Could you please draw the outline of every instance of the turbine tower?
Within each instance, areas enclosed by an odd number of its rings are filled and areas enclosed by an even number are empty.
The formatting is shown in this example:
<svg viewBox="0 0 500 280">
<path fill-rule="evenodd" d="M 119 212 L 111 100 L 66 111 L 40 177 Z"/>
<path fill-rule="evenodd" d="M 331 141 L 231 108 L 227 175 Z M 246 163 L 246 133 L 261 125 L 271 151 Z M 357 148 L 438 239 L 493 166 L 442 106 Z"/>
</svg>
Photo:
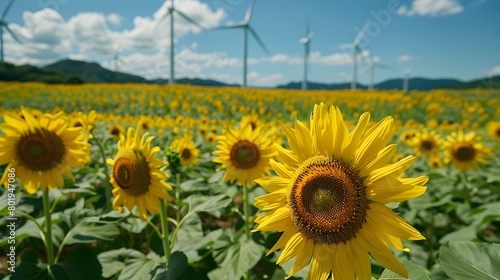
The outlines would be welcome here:
<svg viewBox="0 0 500 280">
<path fill-rule="evenodd" d="M 360 46 L 359 46 L 364 36 L 367 24 L 365 24 L 360 31 L 357 36 L 353 43 L 349 44 L 345 44 L 341 45 L 341 47 L 346 48 L 353 49 L 353 70 L 351 86 L 351 90 L 355 90 L 357 85 L 357 56 L 361 54 L 361 50 Z"/>
<path fill-rule="evenodd" d="M 307 90 L 307 82 L 308 66 L 309 54 L 310 50 L 309 45 L 311 41 L 313 36 L 313 32 L 310 32 L 309 22 L 307 22 L 306 27 L 306 37 L 300 38 L 299 42 L 304 45 L 305 49 L 304 58 L 304 70 L 302 86 L 302 90 Z"/>
<path fill-rule="evenodd" d="M 4 20 L 10 9 L 14 1 L 15 0 L 11 0 L 1 15 L 0 20 L 0 62 L 4 62 L 4 51 L 3 36 L 3 32 L 4 28 L 13 38 L 15 40 L 19 43 L 21 43 L 21 41 L 13 32 L 8 26 L 8 23 Z"/>
<path fill-rule="evenodd" d="M 406 93 L 408 93 L 409 89 L 409 76 L 411 72 L 411 68 L 407 68 L 404 72 L 403 87 L 403 91 Z"/>
<path fill-rule="evenodd" d="M 160 21 L 169 16 L 170 16 L 170 71 L 169 84 L 174 84 L 175 82 L 174 63 L 174 12 L 188 22 L 198 27 L 203 30 L 204 29 L 201 25 L 191 18 L 182 12 L 174 8 L 174 0 L 171 0 L 171 4 L 167 12 Z"/>
<path fill-rule="evenodd" d="M 253 0 L 247 12 L 243 21 L 235 23 L 229 24 L 225 26 L 216 29 L 227 29 L 242 28 L 244 33 L 243 50 L 243 81 L 242 86 L 243 88 L 247 87 L 247 67 L 248 45 L 248 33 L 249 31 L 261 47 L 266 53 L 269 53 L 266 47 L 263 42 L 252 27 L 250 26 L 250 22 L 256 2 L 256 0 Z"/>
<path fill-rule="evenodd" d="M 370 71 L 370 79 L 369 90 L 373 90 L 374 88 L 374 80 L 375 70 L 376 68 L 383 69 L 391 69 L 391 67 L 379 63 L 374 60 L 376 59 L 372 56 L 373 57 L 367 57 L 366 62 L 367 60 L 367 65 L 361 70 L 359 74 L 361 75 L 367 72 L 368 71 Z"/>
</svg>

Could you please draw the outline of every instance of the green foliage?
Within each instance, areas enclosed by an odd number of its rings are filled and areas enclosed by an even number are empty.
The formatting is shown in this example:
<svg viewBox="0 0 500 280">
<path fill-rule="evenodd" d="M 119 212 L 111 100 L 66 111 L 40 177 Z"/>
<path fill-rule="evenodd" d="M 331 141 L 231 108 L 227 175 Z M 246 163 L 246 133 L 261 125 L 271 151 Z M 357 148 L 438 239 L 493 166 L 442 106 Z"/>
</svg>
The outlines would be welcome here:
<svg viewBox="0 0 500 280">
<path fill-rule="evenodd" d="M 442 268 L 447 275 L 452 279 L 461 280 L 479 279 L 486 280 L 496 280 L 500 279 L 500 244 L 490 244 L 456 241 L 451 241 L 441 246 L 439 255 Z"/>
</svg>

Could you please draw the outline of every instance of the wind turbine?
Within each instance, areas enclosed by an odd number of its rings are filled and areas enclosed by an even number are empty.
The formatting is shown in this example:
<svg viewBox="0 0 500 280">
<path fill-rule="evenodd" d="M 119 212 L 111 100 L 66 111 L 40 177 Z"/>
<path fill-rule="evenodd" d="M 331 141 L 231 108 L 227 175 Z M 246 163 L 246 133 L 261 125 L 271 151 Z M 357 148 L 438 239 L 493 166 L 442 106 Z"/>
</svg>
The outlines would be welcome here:
<svg viewBox="0 0 500 280">
<path fill-rule="evenodd" d="M 120 45 L 122 44 L 119 44 L 114 53 L 113 58 L 113 71 L 116 72 L 117 72 L 118 68 L 118 64 L 126 64 L 124 60 L 120 58 L 120 53 L 121 49 Z"/>
<path fill-rule="evenodd" d="M 374 57 L 372 56 L 373 57 L 368 57 L 366 58 L 367 64 L 360 72 L 359 74 L 361 75 L 367 72 L 368 71 L 370 71 L 370 79 L 369 90 L 373 90 L 374 84 L 374 80 L 375 70 L 376 68 L 383 69 L 391 69 L 391 67 L 379 63 L 375 61 Z"/>
<path fill-rule="evenodd" d="M 302 90 L 306 90 L 307 88 L 307 80 L 308 68 L 309 52 L 310 50 L 309 45 L 311 41 L 313 36 L 313 32 L 310 32 L 309 22 L 307 22 L 306 27 L 306 37 L 300 38 L 299 42 L 304 45 L 305 49 L 304 58 L 304 73 L 302 85 Z"/>
<path fill-rule="evenodd" d="M 4 20 L 10 9 L 14 1 L 15 0 L 11 0 L 2 14 L 0 18 L 0 62 L 4 62 L 4 55 L 3 34 L 4 27 L 6 31 L 19 43 L 21 43 L 21 41 L 13 32 L 8 26 L 8 23 Z"/>
<path fill-rule="evenodd" d="M 364 36 L 367 24 L 365 24 L 360 31 L 356 37 L 353 43 L 349 44 L 344 44 L 340 47 L 353 49 L 353 75 L 351 85 L 351 90 L 355 90 L 356 89 L 357 77 L 357 56 L 361 54 L 361 50 L 360 46 L 359 46 Z"/>
<path fill-rule="evenodd" d="M 223 27 L 219 27 L 218 29 L 227 29 L 242 28 L 244 32 L 243 53 L 243 81 L 242 86 L 243 88 L 247 87 L 247 67 L 248 45 L 248 31 L 249 31 L 265 52 L 269 53 L 266 47 L 263 42 L 252 27 L 249 24 L 251 19 L 256 2 L 256 0 L 253 0 L 247 12 L 243 21 L 235 23 L 229 24 Z"/>
<path fill-rule="evenodd" d="M 164 15 L 160 20 L 160 21 L 169 16 L 170 16 L 170 71 L 169 84 L 175 84 L 174 75 L 174 21 L 174 13 L 175 13 L 190 23 L 197 26 L 198 27 L 203 30 L 204 29 L 201 25 L 191 18 L 182 12 L 174 8 L 174 0 L 171 0 L 171 4 L 168 8 L 167 14 Z"/>
<path fill-rule="evenodd" d="M 406 93 L 408 93 L 409 87 L 409 76 L 411 72 L 411 68 L 407 68 L 404 72 L 403 87 L 403 91 Z"/>
</svg>

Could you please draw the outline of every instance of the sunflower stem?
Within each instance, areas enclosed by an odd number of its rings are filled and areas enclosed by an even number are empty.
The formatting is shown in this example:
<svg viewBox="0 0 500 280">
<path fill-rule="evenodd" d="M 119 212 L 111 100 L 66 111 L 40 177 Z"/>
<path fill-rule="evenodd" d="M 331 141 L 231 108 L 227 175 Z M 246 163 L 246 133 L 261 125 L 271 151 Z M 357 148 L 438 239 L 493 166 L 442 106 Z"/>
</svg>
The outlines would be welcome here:
<svg viewBox="0 0 500 280">
<path fill-rule="evenodd" d="M 176 183 L 175 196 L 176 206 L 177 204 L 176 213 L 176 218 L 177 224 L 180 220 L 180 215 L 181 217 L 180 208 L 180 191 L 181 177 L 180 179 L 181 174 L 177 172 L 176 177 Z"/>
<path fill-rule="evenodd" d="M 245 232 L 247 241 L 250 240 L 250 214 L 248 196 L 248 187 L 249 187 L 247 182 L 246 181 L 243 185 L 244 196 L 243 201 L 244 212 L 244 216 Z M 245 280 L 249 280 L 249 272 L 248 269 L 245 273 Z"/>
<path fill-rule="evenodd" d="M 244 195 L 243 202 L 244 212 L 245 232 L 247 240 L 251 239 L 250 238 L 250 213 L 248 199 L 248 183 L 244 183 L 243 187 Z"/>
<path fill-rule="evenodd" d="M 52 239 L 51 218 L 50 204 L 49 199 L 49 191 L 46 187 L 43 191 L 43 204 L 45 219 L 45 229 L 46 227 L 44 234 L 46 250 L 47 250 L 47 261 L 49 266 L 53 264 L 54 262 L 54 255 Z"/>
<path fill-rule="evenodd" d="M 460 175 L 463 186 L 462 191 L 464 199 L 465 204 L 467 208 L 467 209 L 471 209 L 470 193 L 468 187 L 468 182 L 466 176 L 463 172 L 460 172 Z"/>
<path fill-rule="evenodd" d="M 112 198 L 111 189 L 109 184 L 109 180 L 105 180 L 104 185 L 105 190 L 106 208 L 105 210 L 107 211 L 111 209 L 111 196 Z M 102 158 L 105 171 L 105 173 L 108 177 L 109 171 L 107 163 L 107 159 L 103 146 L 101 142 L 94 138 L 94 142 L 96 143 L 98 147 Z"/>
<path fill-rule="evenodd" d="M 167 215 L 167 201 L 161 198 L 160 203 L 160 217 L 161 221 L 162 233 L 161 237 L 163 245 L 164 252 L 166 259 L 167 262 L 170 256 L 170 247 L 168 238 L 169 236 L 168 224 Z"/>
</svg>

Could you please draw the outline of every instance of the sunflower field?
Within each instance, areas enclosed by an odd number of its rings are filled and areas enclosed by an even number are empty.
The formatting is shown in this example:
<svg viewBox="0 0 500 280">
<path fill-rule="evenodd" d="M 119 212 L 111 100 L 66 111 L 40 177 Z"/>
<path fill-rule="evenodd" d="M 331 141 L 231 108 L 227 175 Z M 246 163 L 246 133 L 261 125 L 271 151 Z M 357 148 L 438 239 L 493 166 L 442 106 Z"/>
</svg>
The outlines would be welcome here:
<svg viewBox="0 0 500 280">
<path fill-rule="evenodd" d="M 375 91 L 302 91 L 271 89 L 203 87 L 180 85 L 114 84 L 56 85 L 0 82 L 0 171 L 2 175 L 0 193 L 0 279 L 273 279 L 500 279 L 500 170 L 500 93 L 481 89 L 465 91 L 437 90 L 427 92 Z"/>
</svg>

